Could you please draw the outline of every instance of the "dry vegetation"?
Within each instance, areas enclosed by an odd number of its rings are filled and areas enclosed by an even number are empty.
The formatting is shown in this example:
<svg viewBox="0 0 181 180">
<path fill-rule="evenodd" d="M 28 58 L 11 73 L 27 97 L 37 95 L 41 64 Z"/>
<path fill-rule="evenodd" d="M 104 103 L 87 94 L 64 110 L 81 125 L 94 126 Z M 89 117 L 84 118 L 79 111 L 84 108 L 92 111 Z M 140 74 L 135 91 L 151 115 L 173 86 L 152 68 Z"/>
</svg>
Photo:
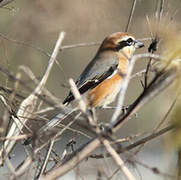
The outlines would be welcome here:
<svg viewBox="0 0 181 180">
<path fill-rule="evenodd" d="M 87 1 L 89 0 L 66 1 L 54 0 L 50 1 L 46 0 L 31 1 L 1 0 L 0 5 L 0 76 L 0 114 L 0 149 L 0 173 L 1 179 L 39 179 L 44 180 L 60 178 L 64 175 L 64 179 L 126 179 L 130 180 L 139 179 L 181 179 L 180 160 L 181 151 L 180 146 L 180 93 L 181 49 L 180 42 L 181 38 L 179 21 L 180 15 L 180 1 L 158 0 L 153 1 L 119 0 L 112 1 L 104 0 Z M 144 41 L 146 46 L 144 50 L 133 56 L 122 88 L 114 105 L 108 109 L 97 109 L 93 117 L 89 112 L 75 84 L 74 80 L 68 77 L 76 77 L 94 54 L 101 40 L 107 35 L 117 31 L 126 31 L 130 32 Z M 69 89 L 72 91 L 77 103 L 78 112 L 71 107 L 67 107 L 61 104 L 62 100 Z M 165 169 L 162 162 L 158 168 L 152 161 L 156 156 L 161 156 L 164 152 L 167 156 L 169 164 Z M 139 153 L 150 152 L 151 160 L 144 156 L 140 158 Z M 177 155 L 178 165 L 170 161 Z M 149 173 L 144 174 L 145 168 Z M 148 177 L 150 172 L 153 176 Z"/>
</svg>

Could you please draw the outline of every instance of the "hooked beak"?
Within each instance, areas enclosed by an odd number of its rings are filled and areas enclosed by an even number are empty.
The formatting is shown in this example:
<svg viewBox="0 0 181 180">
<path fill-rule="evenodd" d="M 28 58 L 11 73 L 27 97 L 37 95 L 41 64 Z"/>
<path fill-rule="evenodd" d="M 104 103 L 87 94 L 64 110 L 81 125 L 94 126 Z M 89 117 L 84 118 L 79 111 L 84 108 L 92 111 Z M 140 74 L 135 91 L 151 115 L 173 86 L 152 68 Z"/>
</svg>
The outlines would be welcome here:
<svg viewBox="0 0 181 180">
<path fill-rule="evenodd" d="M 140 41 L 136 40 L 134 41 L 135 43 L 135 48 L 140 48 L 144 47 L 144 44 Z"/>
</svg>

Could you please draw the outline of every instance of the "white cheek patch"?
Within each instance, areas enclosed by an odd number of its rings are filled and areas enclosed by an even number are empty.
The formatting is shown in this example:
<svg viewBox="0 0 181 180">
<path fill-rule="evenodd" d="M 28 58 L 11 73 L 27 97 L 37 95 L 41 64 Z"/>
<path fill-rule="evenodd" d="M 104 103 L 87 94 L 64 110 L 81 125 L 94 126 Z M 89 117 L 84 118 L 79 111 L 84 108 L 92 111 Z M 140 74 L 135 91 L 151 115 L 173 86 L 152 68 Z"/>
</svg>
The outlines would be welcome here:
<svg viewBox="0 0 181 180">
<path fill-rule="evenodd" d="M 124 52 L 126 56 L 128 54 L 132 56 L 136 49 L 134 46 L 135 45 L 130 45 L 132 46 L 128 46 L 124 47 L 121 51 L 120 49 L 120 53 L 122 50 L 123 54 Z"/>
</svg>

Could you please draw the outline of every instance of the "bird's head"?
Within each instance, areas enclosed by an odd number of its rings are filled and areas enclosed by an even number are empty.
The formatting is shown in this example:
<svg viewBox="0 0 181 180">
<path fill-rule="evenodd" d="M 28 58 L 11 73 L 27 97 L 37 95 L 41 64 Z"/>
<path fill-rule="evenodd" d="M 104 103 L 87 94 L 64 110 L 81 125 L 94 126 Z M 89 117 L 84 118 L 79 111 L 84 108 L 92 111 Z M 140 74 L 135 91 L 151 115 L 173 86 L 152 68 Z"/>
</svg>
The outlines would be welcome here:
<svg viewBox="0 0 181 180">
<path fill-rule="evenodd" d="M 133 36 L 127 33 L 121 32 L 117 32 L 110 35 L 111 36 L 106 37 L 102 44 L 100 48 L 100 51 L 112 51 L 116 52 L 120 55 L 127 56 L 129 58 L 131 57 L 137 48 L 140 48 L 144 46 L 144 44 L 140 41 L 136 40 Z"/>
</svg>

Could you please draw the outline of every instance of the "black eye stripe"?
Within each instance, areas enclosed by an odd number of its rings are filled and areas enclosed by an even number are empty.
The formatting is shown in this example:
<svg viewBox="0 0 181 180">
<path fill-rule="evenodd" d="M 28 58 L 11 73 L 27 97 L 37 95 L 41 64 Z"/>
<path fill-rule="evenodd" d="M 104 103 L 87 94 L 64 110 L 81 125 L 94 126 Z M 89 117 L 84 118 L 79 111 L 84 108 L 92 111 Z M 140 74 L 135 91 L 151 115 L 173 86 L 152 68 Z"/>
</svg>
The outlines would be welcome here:
<svg viewBox="0 0 181 180">
<path fill-rule="evenodd" d="M 134 42 L 132 38 L 129 38 L 127 41 L 126 39 L 127 43 L 131 43 Z"/>
<path fill-rule="evenodd" d="M 119 43 L 116 48 L 117 51 L 118 49 L 118 51 L 123 48 L 127 46 L 130 46 L 134 44 L 134 40 L 131 38 L 129 38 L 129 39 L 121 41 Z"/>
</svg>

